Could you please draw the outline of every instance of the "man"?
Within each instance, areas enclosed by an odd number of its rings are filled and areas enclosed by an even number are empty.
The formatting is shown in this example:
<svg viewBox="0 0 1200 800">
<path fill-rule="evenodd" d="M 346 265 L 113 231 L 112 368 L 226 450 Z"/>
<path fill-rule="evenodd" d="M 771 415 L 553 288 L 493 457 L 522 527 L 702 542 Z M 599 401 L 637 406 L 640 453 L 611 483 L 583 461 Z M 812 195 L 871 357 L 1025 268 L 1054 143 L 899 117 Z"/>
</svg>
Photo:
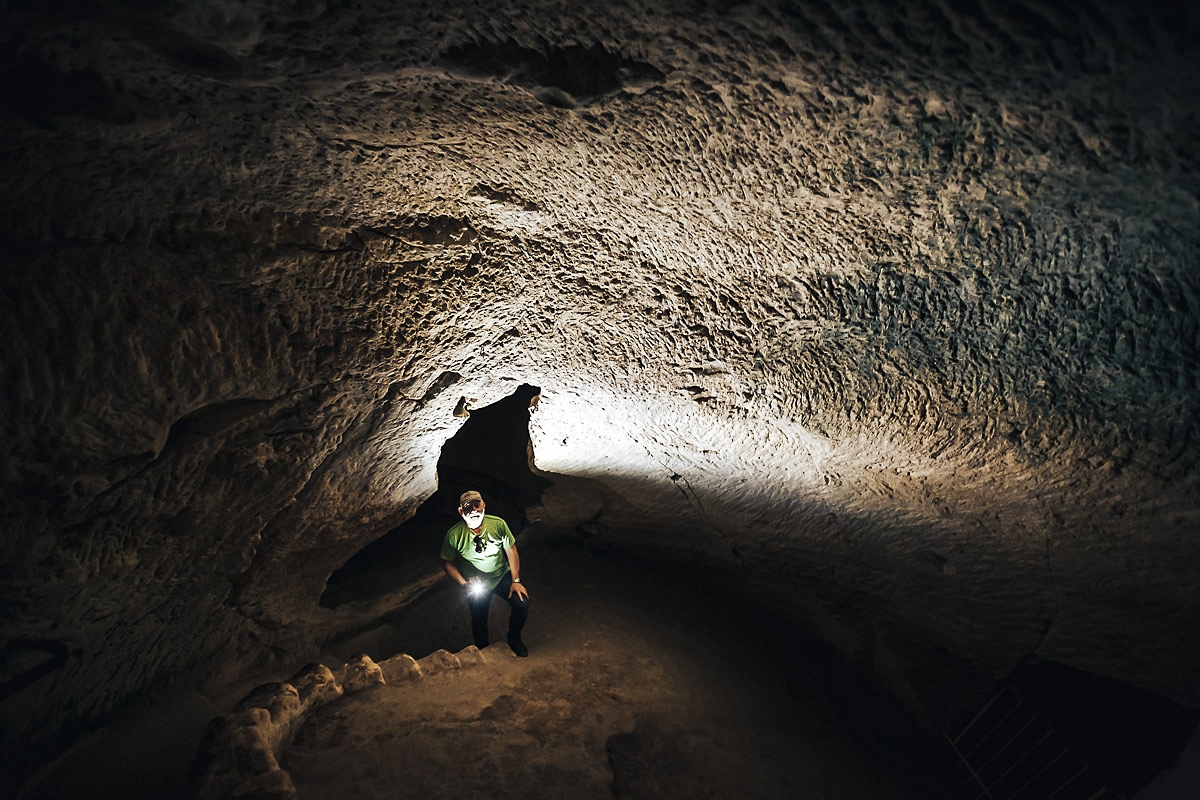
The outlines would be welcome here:
<svg viewBox="0 0 1200 800">
<path fill-rule="evenodd" d="M 485 513 L 486 506 L 480 493 L 473 490 L 464 492 L 460 497 L 459 512 L 463 519 L 448 530 L 441 551 L 444 570 L 449 577 L 467 590 L 467 602 L 470 609 L 475 645 L 481 649 L 489 644 L 488 620 L 489 608 L 493 594 L 505 599 L 511 607 L 507 640 L 513 652 L 520 657 L 528 656 L 528 651 L 520 637 L 528 615 L 528 593 L 520 579 L 520 562 L 514 538 L 507 524 L 502 518 Z"/>
</svg>

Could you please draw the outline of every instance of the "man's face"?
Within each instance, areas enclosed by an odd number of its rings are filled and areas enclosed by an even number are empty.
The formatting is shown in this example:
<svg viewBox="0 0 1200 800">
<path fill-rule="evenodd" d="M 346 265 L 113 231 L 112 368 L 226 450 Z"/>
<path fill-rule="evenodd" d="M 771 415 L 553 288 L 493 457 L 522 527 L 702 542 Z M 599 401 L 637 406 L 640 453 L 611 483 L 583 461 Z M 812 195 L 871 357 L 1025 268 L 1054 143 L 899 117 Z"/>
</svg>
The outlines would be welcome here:
<svg viewBox="0 0 1200 800">
<path fill-rule="evenodd" d="M 478 528 L 482 523 L 484 516 L 486 506 L 482 500 L 471 500 L 460 507 L 460 514 L 469 527 L 473 529 Z"/>
</svg>

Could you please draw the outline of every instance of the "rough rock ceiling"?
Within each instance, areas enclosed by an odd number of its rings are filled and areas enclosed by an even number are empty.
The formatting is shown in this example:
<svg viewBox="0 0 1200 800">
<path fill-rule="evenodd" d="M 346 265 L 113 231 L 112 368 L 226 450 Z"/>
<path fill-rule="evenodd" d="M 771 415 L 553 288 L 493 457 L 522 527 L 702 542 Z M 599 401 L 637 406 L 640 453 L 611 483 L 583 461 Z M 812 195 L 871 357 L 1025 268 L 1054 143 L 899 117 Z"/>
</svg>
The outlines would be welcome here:
<svg viewBox="0 0 1200 800">
<path fill-rule="evenodd" d="M 58 741 L 159 684 L 197 672 L 217 682 L 274 656 L 282 663 L 422 589 L 409 585 L 367 607 L 327 610 L 316 605 L 330 572 L 407 517 L 435 489 L 437 452 L 469 411 L 531 384 L 543 389 L 530 423 L 535 465 L 556 482 L 531 515 L 530 540 L 579 527 L 617 546 L 704 567 L 733 587 L 801 617 L 913 707 L 936 718 L 954 707 L 937 689 L 968 672 L 1000 677 L 1029 654 L 1130 682 L 1194 706 L 1200 702 L 1197 414 L 1198 100 L 1195 12 L 1086 2 L 732 3 L 226 3 L 10 3 L 2 40 L 3 273 L 3 566 L 6 740 Z"/>
</svg>

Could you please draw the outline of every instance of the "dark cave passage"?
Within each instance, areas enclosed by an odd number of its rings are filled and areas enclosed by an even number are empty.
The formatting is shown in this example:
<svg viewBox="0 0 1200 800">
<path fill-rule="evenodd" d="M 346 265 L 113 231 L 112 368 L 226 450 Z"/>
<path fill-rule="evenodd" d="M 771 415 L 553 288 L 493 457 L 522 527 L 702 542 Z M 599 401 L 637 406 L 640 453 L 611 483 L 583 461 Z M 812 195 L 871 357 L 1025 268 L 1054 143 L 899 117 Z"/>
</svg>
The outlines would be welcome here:
<svg viewBox="0 0 1200 800">
<path fill-rule="evenodd" d="M 488 513 L 503 517 L 516 535 L 526 526 L 524 510 L 538 502 L 542 492 L 552 482 L 530 470 L 528 420 L 530 407 L 536 403 L 540 387 L 523 384 L 511 395 L 471 413 L 458 432 L 444 444 L 438 463 L 438 488 L 417 510 L 412 518 L 365 547 L 331 575 L 319 602 L 322 607 L 335 608 L 343 604 L 378 596 L 408 581 L 416 580 L 441 566 L 438 555 L 443 535 L 458 519 L 456 509 L 459 494 L 468 489 L 480 490 L 488 503 Z"/>
<path fill-rule="evenodd" d="M 556 3 L 241 3 L 192 0 L 173 3 L 5 3 L 0 14 L 0 156 L 6 165 L 0 366 L 0 796 L 181 798 L 208 724 L 243 714 L 226 763 L 285 763 L 301 718 L 246 704 L 257 686 L 292 704 L 316 668 L 330 697 L 330 797 L 445 796 L 405 736 L 428 722 L 431 758 L 466 738 L 481 781 L 459 794 L 497 797 L 487 777 L 512 746 L 521 764 L 502 796 L 889 798 L 907 780 L 923 800 L 960 770 L 964 798 L 1007 798 L 1073 800 L 1195 800 L 1200 774 L 1200 291 L 1199 3 L 1083 0 Z M 473 638 L 457 587 L 442 575 L 439 546 L 463 489 L 478 489 L 518 536 L 531 600 L 527 659 L 510 658 L 496 674 L 430 676 L 445 703 L 419 696 L 369 737 L 349 712 L 399 687 L 355 684 L 354 664 L 464 649 Z M 252 796 L 261 772 L 201 800 Z M 735 770 L 750 764 L 769 778 L 750 787 Z M 754 693 L 758 713 L 730 701 Z"/>
<path fill-rule="evenodd" d="M 1187 709 L 1160 696 L 1128 684 L 1051 661 L 1034 661 L 1018 668 L 1006 682 L 1046 719 L 1057 735 L 1085 760 L 1118 792 L 1132 798 L 1159 773 L 1172 767 L 1198 726 L 1200 712 Z"/>
<path fill-rule="evenodd" d="M 788 698 L 819 716 L 884 772 L 908 785 L 901 796 L 920 786 L 915 796 L 973 797 L 980 787 L 936 729 L 913 719 L 875 680 L 813 635 L 771 609 L 737 598 L 711 606 L 711 599 L 725 591 L 687 565 L 645 559 L 617 548 L 599 557 L 633 573 L 667 580 L 670 592 L 649 591 L 644 602 L 665 606 L 705 631 L 704 614 L 737 615 L 738 648 L 759 654 L 764 672 L 779 675 Z M 439 486 L 409 520 L 367 546 L 331 575 L 320 605 L 329 608 L 381 596 L 397 586 L 437 571 L 440 539 L 456 519 L 457 496 L 470 487 L 483 492 L 491 512 L 506 519 L 516 534 L 528 526 L 524 514 L 554 482 L 531 470 L 528 411 L 537 404 L 540 388 L 525 384 L 508 397 L 472 412 L 457 434 L 444 444 L 438 463 Z M 1150 692 L 1050 662 L 1031 662 L 995 686 L 996 697 L 1018 691 L 1039 722 L 1051 726 L 1053 740 L 1066 754 L 1061 764 L 1086 765 L 1085 780 L 1065 778 L 1058 784 L 1067 797 L 1084 786 L 1103 786 L 1107 797 L 1132 797 L 1157 774 L 1172 765 L 1196 728 L 1197 714 Z M 368 627 L 328 643 L 332 651 L 346 660 L 359 651 L 383 660 L 404 652 L 421 658 L 443 649 L 453 652 L 470 645 L 470 633 L 456 595 L 439 582 L 428 596 Z M 1028 725 L 1005 711 L 1000 724 L 976 707 L 959 708 L 963 721 L 980 711 L 990 741 L 982 749 L 992 771 L 1025 777 L 1024 769 L 1040 773 L 1043 742 L 1015 735 L 1006 725 L 1028 738 Z M 587 574 L 583 587 L 572 586 L 570 577 L 542 575 L 534 581 L 553 584 L 563 605 L 612 602 L 608 590 Z M 586 542 L 565 533 L 522 552 L 534 570 L 547 567 Z M 541 646 L 551 645 L 570 624 L 560 608 L 553 623 L 543 619 Z M 493 641 L 500 641 L 505 613 L 492 613 Z M 705 599 L 690 610 L 680 608 L 697 597 Z M 689 602 L 679 597 L 703 587 Z"/>
</svg>

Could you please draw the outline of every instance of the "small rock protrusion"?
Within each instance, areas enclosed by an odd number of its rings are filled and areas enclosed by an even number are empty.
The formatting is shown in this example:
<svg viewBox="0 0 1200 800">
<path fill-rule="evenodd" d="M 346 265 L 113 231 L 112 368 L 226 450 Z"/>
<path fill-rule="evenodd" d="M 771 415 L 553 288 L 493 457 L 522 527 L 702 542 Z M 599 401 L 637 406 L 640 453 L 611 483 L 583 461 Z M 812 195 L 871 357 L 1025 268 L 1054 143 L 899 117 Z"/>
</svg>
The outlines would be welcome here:
<svg viewBox="0 0 1200 800">
<path fill-rule="evenodd" d="M 486 659 L 483 652 L 474 645 L 470 645 L 459 652 L 457 655 L 461 667 L 466 667 L 480 665 L 486 663 Z"/>
<path fill-rule="evenodd" d="M 694 369 L 704 375 L 714 375 L 727 374 L 731 371 L 725 361 L 719 360 L 711 360 Z"/>
<path fill-rule="evenodd" d="M 419 679 L 422 675 L 421 667 L 411 655 L 405 654 L 400 654 L 379 663 L 386 683 L 393 684 Z"/>
<path fill-rule="evenodd" d="M 458 656 L 443 649 L 440 649 L 417 661 L 422 673 L 426 676 L 446 671 L 460 669 L 462 665 Z"/>
<path fill-rule="evenodd" d="M 289 683 L 268 683 L 256 687 L 234 707 L 235 713 L 253 709 L 262 709 L 268 712 L 270 720 L 261 726 L 273 752 L 277 752 L 289 741 L 305 715 L 298 692 L 294 686 Z"/>
<path fill-rule="evenodd" d="M 354 693 L 378 685 L 385 684 L 382 668 L 365 654 L 360 654 L 346 663 L 343 674 L 342 687 L 346 694 Z"/>
<path fill-rule="evenodd" d="M 326 665 L 313 663 L 308 665 L 302 669 L 289 681 L 296 689 L 303 708 L 306 712 L 324 705 L 341 696 L 343 691 L 332 671 Z"/>
<path fill-rule="evenodd" d="M 206 731 L 192 769 L 192 796 L 198 800 L 216 800 L 230 796 L 233 790 L 259 775 L 280 769 L 275 753 L 274 743 L 277 738 L 277 732 L 271 721 L 271 711 L 261 707 L 252 707 L 215 719 Z"/>
</svg>

